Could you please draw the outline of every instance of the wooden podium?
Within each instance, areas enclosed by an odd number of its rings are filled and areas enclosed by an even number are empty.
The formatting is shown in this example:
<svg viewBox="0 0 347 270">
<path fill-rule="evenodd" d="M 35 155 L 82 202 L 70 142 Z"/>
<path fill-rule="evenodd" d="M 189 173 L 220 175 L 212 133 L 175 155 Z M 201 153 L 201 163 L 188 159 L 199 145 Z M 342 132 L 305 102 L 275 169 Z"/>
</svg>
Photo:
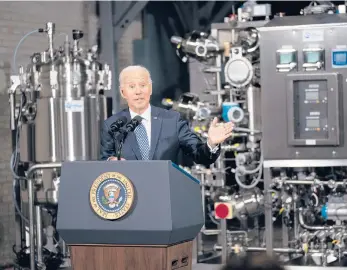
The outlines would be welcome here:
<svg viewBox="0 0 347 270">
<path fill-rule="evenodd" d="M 77 161 L 63 163 L 60 183 L 57 228 L 58 232 L 70 248 L 72 265 L 72 270 L 167 270 L 171 269 L 192 270 L 192 254 L 193 240 L 202 228 L 204 221 L 199 181 L 170 161 L 124 161 L 120 162 L 100 161 Z"/>
<path fill-rule="evenodd" d="M 71 253 L 73 264 L 73 270 L 83 270 L 108 269 L 119 270 L 123 269 L 130 270 L 130 269 L 137 270 L 169 270 L 173 269 L 186 270 L 192 270 L 192 241 L 165 247 L 145 246 L 93 246 L 71 246 Z"/>
</svg>

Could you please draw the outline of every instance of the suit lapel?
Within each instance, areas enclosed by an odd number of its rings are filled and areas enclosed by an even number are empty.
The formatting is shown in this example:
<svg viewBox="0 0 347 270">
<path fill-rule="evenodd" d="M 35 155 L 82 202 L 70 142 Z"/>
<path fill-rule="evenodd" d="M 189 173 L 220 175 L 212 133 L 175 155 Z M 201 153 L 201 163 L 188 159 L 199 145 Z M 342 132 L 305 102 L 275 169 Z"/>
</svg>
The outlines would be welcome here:
<svg viewBox="0 0 347 270">
<path fill-rule="evenodd" d="M 152 160 L 157 146 L 161 130 L 162 124 L 162 119 L 160 118 L 159 111 L 155 108 L 157 107 L 152 106 L 151 119 L 151 146 L 150 150 L 149 159 Z"/>
<path fill-rule="evenodd" d="M 135 155 L 138 160 L 141 160 L 142 158 L 140 150 L 136 139 L 135 134 L 134 132 L 129 132 L 125 141 L 129 144 Z M 127 118 L 129 122 L 131 118 L 129 110 L 127 109 L 125 113 L 126 118 L 127 116 Z"/>
</svg>

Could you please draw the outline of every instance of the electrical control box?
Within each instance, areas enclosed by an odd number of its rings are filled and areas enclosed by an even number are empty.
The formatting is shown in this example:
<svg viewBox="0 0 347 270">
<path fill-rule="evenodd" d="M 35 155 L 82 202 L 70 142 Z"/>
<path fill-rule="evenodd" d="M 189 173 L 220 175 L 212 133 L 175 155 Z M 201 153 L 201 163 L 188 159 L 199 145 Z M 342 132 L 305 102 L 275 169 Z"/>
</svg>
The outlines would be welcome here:
<svg viewBox="0 0 347 270">
<path fill-rule="evenodd" d="M 340 77 L 338 74 L 318 73 L 308 75 L 304 74 L 288 74 L 286 81 L 287 118 L 288 146 L 313 146 L 317 145 L 336 146 L 340 145 L 339 134 L 339 106 L 338 102 L 339 98 L 339 81 Z"/>
<path fill-rule="evenodd" d="M 344 132 L 344 124 L 347 120 L 347 44 L 344 37 L 347 30 L 347 17 L 337 14 L 322 14 L 313 16 L 295 16 L 275 18 L 259 30 L 261 35 L 260 46 L 261 89 L 262 111 L 262 149 L 265 160 L 347 159 L 347 132 Z"/>
</svg>

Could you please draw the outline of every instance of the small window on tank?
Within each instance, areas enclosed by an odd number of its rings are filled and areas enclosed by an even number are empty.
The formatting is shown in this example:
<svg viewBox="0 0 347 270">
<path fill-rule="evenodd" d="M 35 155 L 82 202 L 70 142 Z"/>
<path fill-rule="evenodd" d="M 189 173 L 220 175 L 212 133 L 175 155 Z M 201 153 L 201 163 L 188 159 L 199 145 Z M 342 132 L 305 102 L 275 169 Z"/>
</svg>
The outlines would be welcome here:
<svg viewBox="0 0 347 270">
<path fill-rule="evenodd" d="M 308 71 L 313 70 L 319 70 L 323 68 L 324 68 L 324 50 L 320 48 L 307 48 L 303 50 L 303 66 L 304 70 Z"/>
<path fill-rule="evenodd" d="M 283 48 L 276 51 L 277 64 L 276 67 L 278 72 L 289 72 L 297 69 L 297 51 L 294 49 L 290 48 L 286 49 L 287 48 Z"/>
</svg>

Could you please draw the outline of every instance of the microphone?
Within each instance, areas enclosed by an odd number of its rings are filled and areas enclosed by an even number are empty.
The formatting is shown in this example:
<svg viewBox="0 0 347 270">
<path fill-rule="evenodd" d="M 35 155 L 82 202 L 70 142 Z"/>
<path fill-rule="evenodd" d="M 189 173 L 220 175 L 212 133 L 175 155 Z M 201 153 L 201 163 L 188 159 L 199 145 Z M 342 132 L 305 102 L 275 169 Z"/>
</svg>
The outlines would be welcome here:
<svg viewBox="0 0 347 270">
<path fill-rule="evenodd" d="M 112 123 L 110 127 L 110 131 L 114 134 L 120 131 L 120 129 L 124 126 L 127 121 L 127 118 L 125 116 L 121 116 L 121 117 L 117 119 L 114 123 Z"/>
<path fill-rule="evenodd" d="M 136 116 L 128 122 L 123 129 L 120 129 L 121 136 L 120 137 L 119 143 L 117 151 L 117 157 L 119 161 L 121 157 L 121 153 L 124 141 L 128 134 L 128 133 L 133 132 L 136 128 L 141 122 L 142 121 L 142 117 L 138 116 Z"/>
<path fill-rule="evenodd" d="M 125 131 L 126 133 L 133 132 L 136 128 L 141 122 L 142 121 L 142 117 L 138 116 L 136 116 L 128 122 L 125 127 Z"/>
</svg>

